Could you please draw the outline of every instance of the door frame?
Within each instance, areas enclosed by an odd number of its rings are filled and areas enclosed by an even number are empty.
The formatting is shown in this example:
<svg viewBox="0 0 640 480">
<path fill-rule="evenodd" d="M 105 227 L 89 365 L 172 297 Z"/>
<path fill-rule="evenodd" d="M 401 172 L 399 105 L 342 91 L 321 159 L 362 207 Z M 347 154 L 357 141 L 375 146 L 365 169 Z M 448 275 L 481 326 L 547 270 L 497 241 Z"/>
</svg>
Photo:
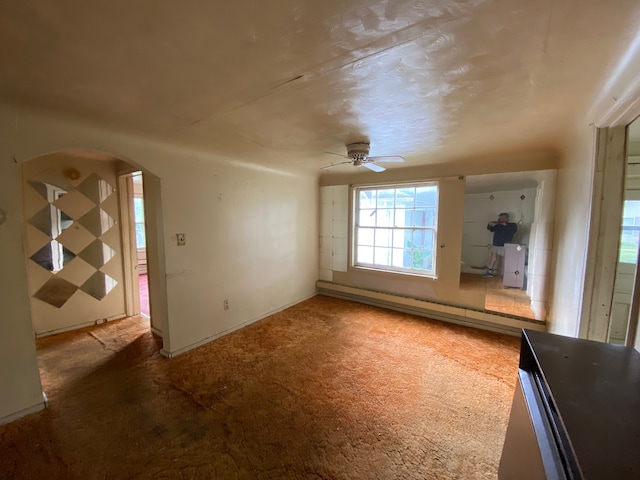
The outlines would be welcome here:
<svg viewBox="0 0 640 480">
<path fill-rule="evenodd" d="M 605 189 L 605 179 L 604 170 L 610 161 L 615 162 L 618 169 L 620 160 L 626 164 L 626 127 L 640 116 L 640 35 L 635 35 L 628 48 L 615 63 L 617 66 L 601 88 L 595 101 L 587 113 L 586 124 L 596 126 L 596 153 L 592 160 L 592 171 L 590 213 L 587 249 L 584 267 L 583 290 L 578 332 L 578 337 L 606 341 L 610 324 L 609 314 L 613 297 L 614 280 L 619 244 L 619 222 L 612 231 L 605 230 L 604 225 L 613 224 L 607 216 L 609 211 L 613 211 L 615 216 L 620 220 L 622 214 L 623 178 L 615 179 L 616 175 L 623 176 L 624 169 L 620 172 L 610 175 L 607 184 L 614 184 L 618 190 L 612 192 Z M 626 340 L 628 345 L 633 345 L 640 350 L 640 338 L 636 332 L 631 331 L 637 326 L 637 318 L 632 319 Z M 640 301 L 640 293 L 634 288 L 632 303 Z M 608 203 L 618 201 L 619 196 L 618 212 Z M 600 276 L 606 272 L 605 283 Z M 631 304 L 632 316 L 635 303 Z M 616 197 L 609 200 L 605 197 Z"/>
<path fill-rule="evenodd" d="M 140 309 L 139 288 L 137 266 L 137 251 L 135 235 L 135 222 L 133 208 L 133 197 L 134 193 L 133 180 L 134 173 L 123 173 L 118 176 L 119 198 L 120 205 L 122 245 L 125 300 L 125 312 L 127 316 L 132 316 L 140 314 Z"/>
</svg>

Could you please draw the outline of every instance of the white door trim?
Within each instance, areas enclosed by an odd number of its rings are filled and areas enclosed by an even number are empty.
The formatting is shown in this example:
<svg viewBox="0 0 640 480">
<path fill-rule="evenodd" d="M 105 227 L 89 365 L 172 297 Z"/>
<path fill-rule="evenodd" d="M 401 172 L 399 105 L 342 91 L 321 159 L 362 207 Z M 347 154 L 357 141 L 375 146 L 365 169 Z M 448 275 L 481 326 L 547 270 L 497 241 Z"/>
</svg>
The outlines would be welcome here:
<svg viewBox="0 0 640 480">
<path fill-rule="evenodd" d="M 137 251 L 135 237 L 135 227 L 133 207 L 133 184 L 132 173 L 123 174 L 118 177 L 121 224 L 124 281 L 125 299 L 125 311 L 128 317 L 140 314 L 139 288 L 137 266 Z"/>
</svg>

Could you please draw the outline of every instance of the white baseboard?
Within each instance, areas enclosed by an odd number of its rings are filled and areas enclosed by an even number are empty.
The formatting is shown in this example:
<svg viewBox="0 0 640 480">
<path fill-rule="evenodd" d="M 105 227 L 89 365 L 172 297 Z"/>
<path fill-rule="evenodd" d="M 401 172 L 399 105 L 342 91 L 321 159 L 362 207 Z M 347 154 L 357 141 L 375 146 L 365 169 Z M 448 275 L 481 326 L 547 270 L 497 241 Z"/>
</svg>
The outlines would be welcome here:
<svg viewBox="0 0 640 480">
<path fill-rule="evenodd" d="M 206 344 L 210 342 L 265 318 L 311 298 L 315 296 L 318 293 L 314 291 L 313 293 L 277 308 L 266 313 L 248 320 L 228 329 L 215 334 L 189 345 L 170 352 L 163 349 L 161 350 L 161 354 L 167 358 L 171 358 Z"/>
<path fill-rule="evenodd" d="M 4 416 L 0 418 L 0 426 L 14 421 L 25 416 L 45 409 L 46 405 L 46 398 L 43 393 L 43 400 L 29 407 L 25 408 L 13 413 Z"/>
<path fill-rule="evenodd" d="M 519 337 L 523 328 L 542 331 L 546 331 L 546 323 L 541 321 L 517 318 L 460 307 L 441 304 L 418 299 L 342 285 L 318 280 L 317 284 L 318 292 L 325 295 L 412 314 L 433 319 L 507 334 Z"/>
</svg>

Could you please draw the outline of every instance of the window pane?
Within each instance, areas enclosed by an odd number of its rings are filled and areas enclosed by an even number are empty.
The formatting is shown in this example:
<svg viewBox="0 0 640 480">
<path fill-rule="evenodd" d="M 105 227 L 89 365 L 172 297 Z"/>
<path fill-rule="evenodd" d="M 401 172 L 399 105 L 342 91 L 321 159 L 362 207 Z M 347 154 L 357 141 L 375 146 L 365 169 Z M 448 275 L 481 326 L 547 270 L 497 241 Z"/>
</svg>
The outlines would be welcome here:
<svg viewBox="0 0 640 480">
<path fill-rule="evenodd" d="M 405 266 L 404 263 L 404 254 L 405 250 L 403 249 L 393 248 L 392 251 L 392 266 L 401 268 Z"/>
<path fill-rule="evenodd" d="M 144 206 L 143 199 L 135 196 L 134 201 L 134 218 L 135 223 L 143 223 L 144 221 Z"/>
<path fill-rule="evenodd" d="M 374 228 L 359 228 L 357 232 L 357 237 L 358 245 L 363 245 L 374 246 Z"/>
<path fill-rule="evenodd" d="M 396 209 L 394 215 L 394 225 L 395 227 L 399 227 L 401 228 L 406 226 L 406 220 L 407 216 L 411 210 L 401 209 Z"/>
<path fill-rule="evenodd" d="M 436 209 L 434 208 L 430 208 L 425 210 L 425 226 L 435 228 L 436 226 Z"/>
<path fill-rule="evenodd" d="M 408 227 L 412 227 L 414 226 L 414 222 L 415 210 L 411 209 L 413 210 L 407 210 L 405 211 L 404 224 L 400 225 L 401 224 L 396 223 L 397 226 Z"/>
<path fill-rule="evenodd" d="M 413 247 L 415 248 L 432 250 L 434 243 L 434 235 L 432 230 L 415 230 L 413 234 Z"/>
<path fill-rule="evenodd" d="M 412 251 L 412 261 L 411 268 L 419 270 L 428 270 L 430 269 L 429 265 L 431 261 L 431 252 L 425 250 L 417 249 Z"/>
<path fill-rule="evenodd" d="M 437 186 L 427 186 L 425 187 L 416 187 L 416 207 L 430 206 L 433 207 L 437 206 Z"/>
<path fill-rule="evenodd" d="M 135 225 L 136 233 L 136 247 L 139 248 L 146 248 L 146 240 L 145 235 L 144 224 L 140 223 L 136 223 Z"/>
<path fill-rule="evenodd" d="M 629 200 L 625 200 L 623 210 L 623 226 L 621 234 L 621 238 L 619 254 L 619 262 L 623 263 L 636 264 L 637 260 L 639 240 L 640 210 L 640 201 Z"/>
<path fill-rule="evenodd" d="M 619 257 L 619 262 L 623 263 L 636 264 L 637 260 L 640 231 L 636 228 L 631 227 L 623 227 L 622 230 Z"/>
<path fill-rule="evenodd" d="M 418 227 L 426 227 L 427 225 L 427 215 L 425 210 L 423 209 L 419 209 L 421 210 L 415 210 L 413 220 L 414 218 L 413 225 L 413 226 Z"/>
<path fill-rule="evenodd" d="M 425 253 L 425 257 L 423 261 L 424 263 L 424 269 L 430 271 L 432 271 L 434 267 L 433 265 L 433 261 L 434 255 L 433 251 L 426 251 Z"/>
<path fill-rule="evenodd" d="M 375 253 L 374 264 L 382 266 L 391 266 L 391 250 L 393 250 L 389 248 L 385 248 L 375 247 Z"/>
<path fill-rule="evenodd" d="M 361 209 L 359 215 L 359 219 L 358 226 L 364 227 L 371 226 L 371 227 L 375 226 L 376 214 L 377 210 L 367 209 Z"/>
<path fill-rule="evenodd" d="M 361 190 L 359 194 L 359 209 L 366 208 L 375 208 L 376 198 L 376 190 Z"/>
<path fill-rule="evenodd" d="M 377 190 L 377 207 L 380 208 L 389 207 L 393 208 L 394 203 L 395 191 L 394 189 L 387 189 L 383 190 Z"/>
<path fill-rule="evenodd" d="M 366 264 L 373 265 L 373 247 L 358 246 L 357 249 L 357 257 L 356 261 L 361 264 Z"/>
<path fill-rule="evenodd" d="M 388 247 L 392 245 L 392 229 L 381 229 L 379 228 L 375 230 L 375 246 Z"/>
<path fill-rule="evenodd" d="M 378 209 L 376 215 L 376 226 L 381 227 L 394 227 L 394 209 Z"/>
<path fill-rule="evenodd" d="M 413 208 L 415 203 L 415 188 L 411 187 L 409 188 L 401 188 L 396 190 L 396 208 Z"/>
<path fill-rule="evenodd" d="M 411 230 L 397 229 L 393 231 L 393 247 L 398 248 L 403 248 L 408 246 L 407 241 L 411 239 Z"/>
</svg>

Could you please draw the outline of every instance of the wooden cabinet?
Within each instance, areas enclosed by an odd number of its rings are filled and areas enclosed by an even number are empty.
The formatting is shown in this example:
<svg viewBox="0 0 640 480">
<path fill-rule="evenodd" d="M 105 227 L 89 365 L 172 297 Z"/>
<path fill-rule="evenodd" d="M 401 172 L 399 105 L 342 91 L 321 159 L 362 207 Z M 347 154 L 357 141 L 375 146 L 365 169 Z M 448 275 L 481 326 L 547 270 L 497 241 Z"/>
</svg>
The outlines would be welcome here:
<svg viewBox="0 0 640 480">
<path fill-rule="evenodd" d="M 640 353 L 633 348 L 527 330 L 523 330 L 517 386 L 499 468 L 499 480 L 567 479 L 620 480 L 640 479 Z"/>
</svg>

